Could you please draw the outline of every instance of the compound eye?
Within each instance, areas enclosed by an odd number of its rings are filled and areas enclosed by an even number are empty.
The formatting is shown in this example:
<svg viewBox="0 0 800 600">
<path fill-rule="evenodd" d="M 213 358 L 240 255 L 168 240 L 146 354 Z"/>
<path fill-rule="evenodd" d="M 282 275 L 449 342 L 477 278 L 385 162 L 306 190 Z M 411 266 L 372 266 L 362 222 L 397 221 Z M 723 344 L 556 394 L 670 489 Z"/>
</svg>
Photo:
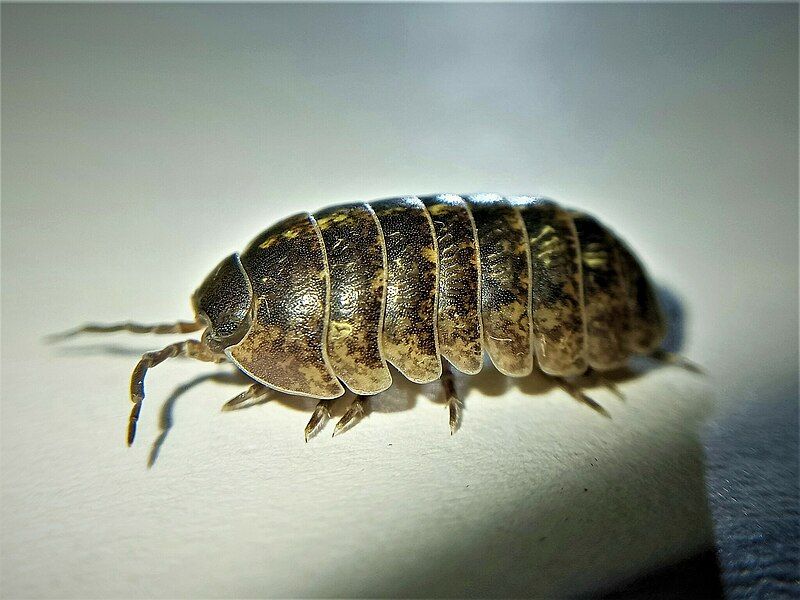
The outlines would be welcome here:
<svg viewBox="0 0 800 600">
<path fill-rule="evenodd" d="M 234 309 L 229 309 L 221 312 L 218 317 L 214 332 L 216 337 L 220 339 L 228 338 L 236 334 L 243 323 L 245 315 L 241 313 L 241 311 Z"/>
</svg>

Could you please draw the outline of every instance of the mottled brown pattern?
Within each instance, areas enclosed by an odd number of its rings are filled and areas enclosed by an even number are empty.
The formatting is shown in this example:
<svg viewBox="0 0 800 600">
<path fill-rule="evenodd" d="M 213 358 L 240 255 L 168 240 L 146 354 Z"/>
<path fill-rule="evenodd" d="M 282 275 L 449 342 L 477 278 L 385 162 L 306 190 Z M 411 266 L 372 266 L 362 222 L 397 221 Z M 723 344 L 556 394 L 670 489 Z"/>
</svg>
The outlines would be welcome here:
<svg viewBox="0 0 800 600">
<path fill-rule="evenodd" d="M 483 362 L 482 331 L 480 315 L 480 278 L 477 239 L 473 219 L 466 204 L 459 196 L 445 194 L 421 198 L 431 216 L 437 240 L 439 265 L 438 304 L 438 332 L 440 353 L 461 372 L 475 374 L 481 370 Z"/>
<path fill-rule="evenodd" d="M 254 313 L 252 327 L 239 344 L 228 349 L 226 353 L 251 377 L 280 391 L 318 398 L 334 398 L 343 394 L 344 389 L 334 375 L 325 356 L 325 346 L 329 288 L 327 269 L 320 234 L 310 214 L 302 213 L 279 222 L 258 236 L 241 255 L 241 262 L 250 279 L 254 295 Z"/>
<path fill-rule="evenodd" d="M 521 212 L 529 237 L 532 275 L 532 295 L 533 343 L 539 368 L 546 373 L 559 376 L 569 376 L 583 373 L 587 367 L 585 356 L 585 333 L 581 261 L 576 231 L 570 214 L 551 201 L 527 197 L 519 197 L 511 199 Z"/>
<path fill-rule="evenodd" d="M 422 202 L 414 196 L 376 201 L 371 203 L 379 221 L 384 236 L 387 260 L 387 288 L 383 334 L 383 349 L 386 359 L 396 367 L 410 380 L 419 383 L 430 382 L 440 377 L 442 368 L 438 348 L 436 325 L 438 258 L 432 222 Z"/>
<path fill-rule="evenodd" d="M 481 309 L 485 346 L 493 362 L 500 372 L 512 376 L 523 376 L 529 374 L 533 367 L 533 352 L 531 342 L 530 290 L 530 269 L 529 246 L 524 223 L 518 210 L 501 197 L 493 194 L 480 194 L 466 197 L 474 218 L 478 237 L 481 274 Z"/>
<path fill-rule="evenodd" d="M 383 310 L 386 286 L 385 264 L 386 260 L 382 233 L 372 209 L 367 204 L 353 204 L 328 208 L 314 215 L 323 238 L 329 271 L 331 289 L 327 338 L 327 352 L 330 363 L 337 377 L 356 394 L 375 394 L 388 388 L 392 382 L 392 377 L 381 353 L 380 340 L 383 322 Z"/>
<path fill-rule="evenodd" d="M 627 293 L 630 321 L 627 344 L 630 350 L 637 353 L 648 354 L 657 349 L 663 340 L 666 333 L 666 323 L 658 300 L 644 268 L 636 257 L 622 240 L 614 236 L 616 240 L 616 248 L 620 261 L 624 281 Z"/>
<path fill-rule="evenodd" d="M 590 366 L 598 370 L 607 370 L 620 367 L 626 363 L 628 356 L 627 341 L 629 326 L 629 311 L 626 290 L 614 241 L 605 228 L 592 217 L 576 212 L 573 216 L 580 245 L 583 275 L 584 303 L 585 307 L 587 332 L 587 359 Z"/>
<path fill-rule="evenodd" d="M 319 398 L 336 398 L 345 391 L 337 377 L 354 392 L 365 395 L 377 393 L 391 386 L 390 362 L 412 381 L 423 383 L 438 379 L 442 372 L 440 353 L 462 372 L 476 374 L 482 366 L 483 346 L 500 372 L 514 377 L 529 374 L 536 360 L 543 372 L 560 377 L 581 374 L 589 366 L 602 371 L 623 366 L 632 352 L 651 353 L 664 338 L 665 324 L 656 295 L 638 259 L 620 239 L 591 217 L 534 197 L 481 194 L 464 197 L 453 195 L 399 198 L 327 208 L 317 213 L 317 219 L 305 213 L 280 222 L 257 237 L 240 257 L 253 291 L 252 324 L 242 340 L 225 351 L 248 375 L 277 390 Z M 237 311 L 234 321 L 249 324 Z M 213 309 L 228 314 L 222 305 Z"/>
</svg>

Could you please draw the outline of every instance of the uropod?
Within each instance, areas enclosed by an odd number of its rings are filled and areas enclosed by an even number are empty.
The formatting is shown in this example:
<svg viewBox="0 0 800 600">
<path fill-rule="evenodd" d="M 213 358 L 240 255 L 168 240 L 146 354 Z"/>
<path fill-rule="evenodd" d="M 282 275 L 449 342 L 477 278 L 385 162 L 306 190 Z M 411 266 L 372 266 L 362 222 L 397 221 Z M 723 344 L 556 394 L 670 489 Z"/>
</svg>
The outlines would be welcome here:
<svg viewBox="0 0 800 600">
<path fill-rule="evenodd" d="M 188 339 L 142 355 L 131 376 L 128 445 L 132 444 L 143 400 L 145 372 L 170 357 L 183 356 L 215 363 L 231 362 L 254 383 L 225 406 L 231 407 L 263 397 L 273 390 L 320 400 L 305 430 L 306 440 L 329 420 L 331 403 L 350 389 L 356 397 L 336 426 L 334 435 L 355 423 L 364 414 L 369 398 L 393 385 L 389 364 L 414 383 L 441 381 L 449 408 L 451 434 L 459 426 L 459 408 L 451 367 L 471 376 L 481 371 L 485 352 L 499 372 L 510 377 L 525 377 L 537 368 L 575 397 L 599 409 L 568 377 L 622 368 L 633 355 L 649 355 L 667 361 L 675 357 L 660 348 L 665 335 L 665 320 L 652 284 L 637 257 L 619 237 L 593 217 L 540 197 L 522 196 L 440 194 L 431 196 L 411 196 L 333 206 L 312 214 L 304 212 L 282 220 L 260 233 L 243 251 L 223 258 L 193 294 L 194 321 L 157 325 L 134 324 L 87 325 L 69 333 L 127 331 L 138 333 L 187 333 L 203 330 L 200 339 Z"/>
</svg>

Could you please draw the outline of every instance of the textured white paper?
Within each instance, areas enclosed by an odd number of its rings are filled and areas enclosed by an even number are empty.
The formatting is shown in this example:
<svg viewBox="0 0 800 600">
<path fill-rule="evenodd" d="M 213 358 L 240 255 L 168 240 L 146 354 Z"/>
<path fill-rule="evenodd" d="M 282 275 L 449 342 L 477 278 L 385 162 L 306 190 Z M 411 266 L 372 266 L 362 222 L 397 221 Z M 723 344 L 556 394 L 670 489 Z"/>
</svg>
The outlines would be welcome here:
<svg viewBox="0 0 800 600">
<path fill-rule="evenodd" d="M 713 542 L 699 429 L 713 418 L 795 393 L 797 368 L 796 23 L 785 7 L 461 6 L 415 7 L 3 6 L 2 389 L 2 481 L 1 592 L 5 597 L 366 596 L 546 596 L 591 592 L 691 555 Z M 170 336 L 89 336 L 52 347 L 42 337 L 87 321 L 190 319 L 189 295 L 218 261 L 283 216 L 329 204 L 402 194 L 483 191 L 543 193 L 596 214 L 628 240 L 679 306 L 682 351 L 708 369 L 708 377 L 642 362 L 636 367 L 650 370 L 618 383 L 624 401 L 602 386 L 588 391 L 611 415 L 607 419 L 535 377 L 515 383 L 489 371 L 456 382 L 465 400 L 463 427 L 451 438 L 435 384 L 419 388 L 403 381 L 376 401 L 373 414 L 343 436 L 330 439 L 333 423 L 306 445 L 302 433 L 314 402 L 284 399 L 228 414 L 218 408 L 247 384 L 196 379 L 233 369 L 176 359 L 149 372 L 138 437 L 132 450 L 125 447 L 129 373 L 140 355 L 175 340 Z M 166 402 L 171 429 L 163 436 L 160 418 Z"/>
</svg>

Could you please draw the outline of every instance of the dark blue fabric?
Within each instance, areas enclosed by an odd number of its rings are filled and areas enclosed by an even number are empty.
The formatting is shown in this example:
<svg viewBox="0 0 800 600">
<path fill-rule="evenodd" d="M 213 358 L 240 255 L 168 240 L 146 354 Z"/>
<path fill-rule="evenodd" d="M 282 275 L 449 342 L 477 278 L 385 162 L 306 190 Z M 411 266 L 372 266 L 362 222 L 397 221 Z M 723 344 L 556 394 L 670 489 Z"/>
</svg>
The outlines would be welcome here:
<svg viewBox="0 0 800 600">
<path fill-rule="evenodd" d="M 800 598 L 800 494 L 798 444 L 798 402 L 796 389 L 791 389 L 778 401 L 750 402 L 741 411 L 716 419 L 703 434 L 706 457 L 706 481 L 709 503 L 715 526 L 716 548 L 655 572 L 645 574 L 603 594 L 603 598 L 609 600 L 704 598 L 708 599 L 781 598 Z"/>
<path fill-rule="evenodd" d="M 800 597 L 800 507 L 798 456 L 798 398 L 796 388 L 790 387 L 782 400 L 747 403 L 742 410 L 714 422 L 705 433 L 708 496 L 715 526 L 717 553 L 726 598 L 769 598 Z"/>
</svg>

